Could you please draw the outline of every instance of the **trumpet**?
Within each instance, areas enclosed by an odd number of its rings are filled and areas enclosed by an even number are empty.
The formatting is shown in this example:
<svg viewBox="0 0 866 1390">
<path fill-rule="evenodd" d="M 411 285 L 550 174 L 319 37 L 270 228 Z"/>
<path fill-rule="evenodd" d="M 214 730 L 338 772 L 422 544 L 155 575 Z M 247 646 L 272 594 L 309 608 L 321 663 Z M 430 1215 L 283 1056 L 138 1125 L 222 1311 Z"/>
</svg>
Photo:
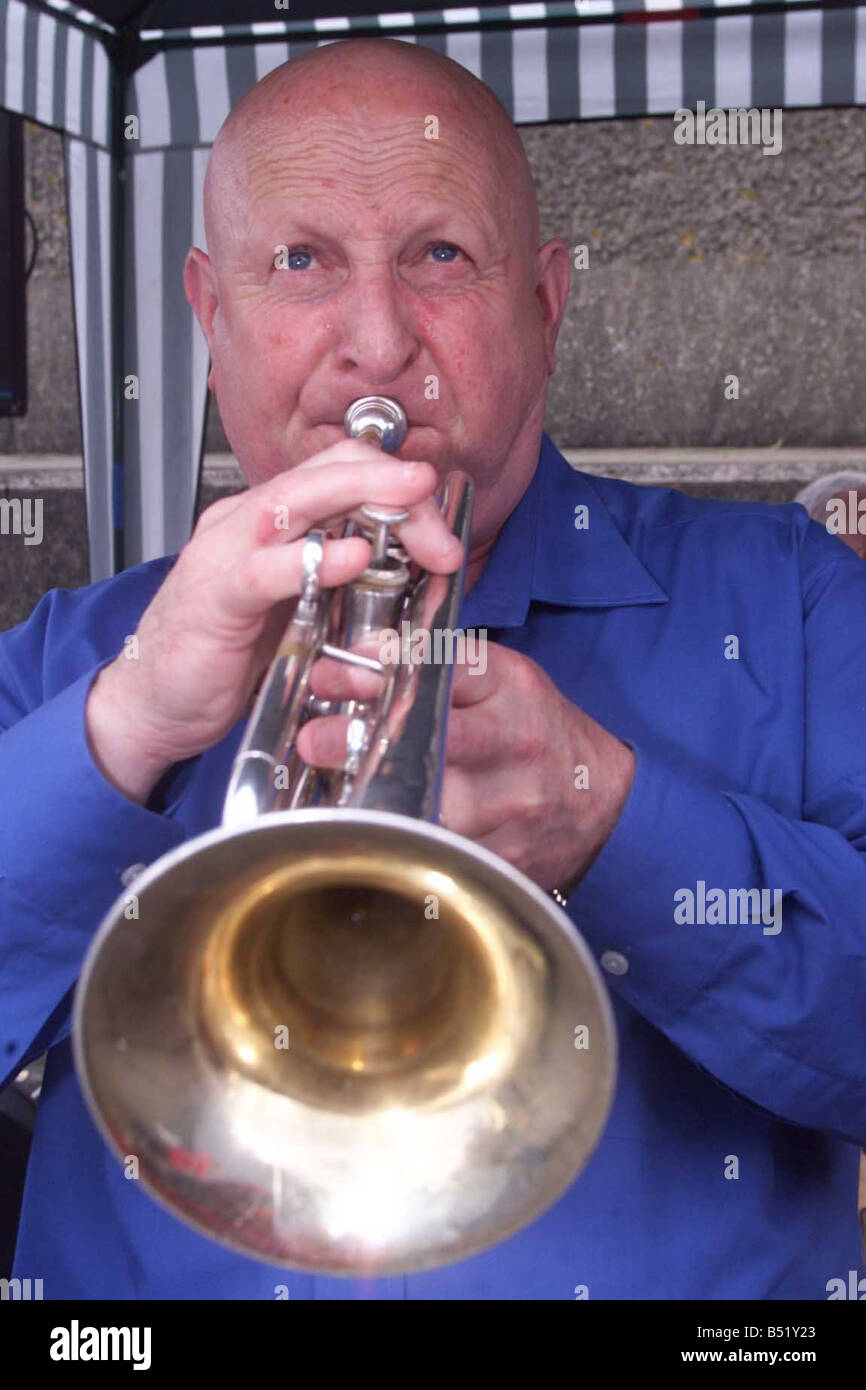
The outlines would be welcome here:
<svg viewBox="0 0 866 1390">
<path fill-rule="evenodd" d="M 85 1099 L 107 1144 L 158 1203 L 206 1237 L 265 1263 L 320 1273 L 365 1276 L 414 1272 L 456 1262 L 490 1247 L 532 1222 L 563 1194 L 587 1162 L 607 1120 L 616 1077 L 616 1037 L 610 1000 L 592 956 L 574 924 L 538 886 L 495 854 L 439 824 L 451 666 L 378 661 L 354 651 L 366 638 L 407 623 L 413 633 L 457 628 L 466 566 L 448 577 L 425 572 L 412 562 L 395 534 L 408 513 L 369 505 L 346 528 L 371 540 L 370 564 L 355 581 L 330 591 L 318 583 L 325 533 L 313 530 L 302 545 L 302 593 L 258 694 L 231 772 L 221 826 L 170 852 L 139 875 L 108 912 L 88 951 L 76 994 L 73 1025 L 74 1060 Z M 381 693 L 372 699 L 327 706 L 310 692 L 310 669 L 323 655 L 377 672 Z M 304 721 L 329 711 L 349 716 L 345 766 L 334 774 L 305 766 L 295 748 Z M 364 396 L 346 411 L 346 432 L 393 453 L 406 435 L 406 416 L 395 400 Z M 447 477 L 440 508 L 451 531 L 468 547 L 472 507 L 471 479 L 457 471 Z"/>
</svg>

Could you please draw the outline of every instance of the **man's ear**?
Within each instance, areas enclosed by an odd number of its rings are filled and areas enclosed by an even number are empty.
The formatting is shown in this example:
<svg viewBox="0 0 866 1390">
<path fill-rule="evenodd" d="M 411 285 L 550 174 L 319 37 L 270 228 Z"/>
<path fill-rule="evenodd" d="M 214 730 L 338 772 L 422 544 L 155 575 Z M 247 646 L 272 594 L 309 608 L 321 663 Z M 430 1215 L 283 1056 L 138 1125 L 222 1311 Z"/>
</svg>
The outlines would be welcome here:
<svg viewBox="0 0 866 1390">
<path fill-rule="evenodd" d="M 187 255 L 184 267 L 183 282 L 186 296 L 197 318 L 207 342 L 211 358 L 213 358 L 213 346 L 212 342 L 213 322 L 218 304 L 218 300 L 212 264 L 208 255 L 196 247 L 191 247 Z M 213 370 L 211 366 L 208 375 L 208 386 L 213 391 Z"/>
<path fill-rule="evenodd" d="M 555 349 L 568 297 L 570 278 L 570 265 L 569 246 L 562 237 L 555 237 L 541 246 L 537 254 L 537 279 L 536 292 L 539 302 L 545 337 L 545 348 L 549 375 L 555 370 Z"/>
</svg>

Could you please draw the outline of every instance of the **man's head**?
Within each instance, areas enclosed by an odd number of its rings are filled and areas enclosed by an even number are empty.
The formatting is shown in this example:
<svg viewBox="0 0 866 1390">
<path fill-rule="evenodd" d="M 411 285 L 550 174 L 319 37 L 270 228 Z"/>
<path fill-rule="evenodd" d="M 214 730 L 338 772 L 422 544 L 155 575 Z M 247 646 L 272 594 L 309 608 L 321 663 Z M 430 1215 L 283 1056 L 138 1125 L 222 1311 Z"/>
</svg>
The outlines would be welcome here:
<svg viewBox="0 0 866 1390">
<path fill-rule="evenodd" d="M 568 281 L 568 249 L 558 238 L 540 249 L 534 185 L 518 134 L 495 96 L 465 69 L 432 51 L 395 40 L 352 40 L 315 49 L 268 74 L 232 111 L 214 143 L 205 185 L 205 220 L 210 256 L 194 248 L 188 257 L 184 285 L 209 343 L 214 388 L 227 434 L 249 483 L 256 484 L 342 438 L 342 414 L 350 401 L 367 393 L 393 395 L 405 406 L 411 428 L 401 456 L 429 460 L 439 468 L 465 467 L 477 481 L 475 545 L 489 543 L 521 495 L 534 468 Z"/>
</svg>

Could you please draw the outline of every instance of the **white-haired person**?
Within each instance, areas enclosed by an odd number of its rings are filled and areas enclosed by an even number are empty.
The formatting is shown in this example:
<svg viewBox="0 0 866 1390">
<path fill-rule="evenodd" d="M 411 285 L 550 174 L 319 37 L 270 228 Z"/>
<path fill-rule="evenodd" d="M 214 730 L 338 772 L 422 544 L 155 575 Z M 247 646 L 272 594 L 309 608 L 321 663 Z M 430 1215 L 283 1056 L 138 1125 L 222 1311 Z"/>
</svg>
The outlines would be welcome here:
<svg viewBox="0 0 866 1390">
<path fill-rule="evenodd" d="M 839 471 L 815 479 L 797 493 L 794 500 L 805 508 L 811 518 L 825 527 L 830 534 L 836 535 L 862 559 L 866 560 L 866 471 Z"/>
</svg>

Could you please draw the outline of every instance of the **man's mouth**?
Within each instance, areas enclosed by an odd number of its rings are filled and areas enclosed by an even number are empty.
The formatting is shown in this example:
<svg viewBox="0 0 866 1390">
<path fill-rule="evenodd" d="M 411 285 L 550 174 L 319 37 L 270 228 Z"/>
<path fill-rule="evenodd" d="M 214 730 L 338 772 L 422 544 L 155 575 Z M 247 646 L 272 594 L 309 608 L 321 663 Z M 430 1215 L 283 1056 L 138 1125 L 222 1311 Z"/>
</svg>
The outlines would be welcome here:
<svg viewBox="0 0 866 1390">
<path fill-rule="evenodd" d="M 423 429 L 429 428 L 426 422 L 416 421 L 410 418 L 407 422 L 407 434 Z M 339 421 L 331 420 L 319 423 L 313 428 L 334 428 L 344 431 L 344 423 L 341 418 Z"/>
</svg>

